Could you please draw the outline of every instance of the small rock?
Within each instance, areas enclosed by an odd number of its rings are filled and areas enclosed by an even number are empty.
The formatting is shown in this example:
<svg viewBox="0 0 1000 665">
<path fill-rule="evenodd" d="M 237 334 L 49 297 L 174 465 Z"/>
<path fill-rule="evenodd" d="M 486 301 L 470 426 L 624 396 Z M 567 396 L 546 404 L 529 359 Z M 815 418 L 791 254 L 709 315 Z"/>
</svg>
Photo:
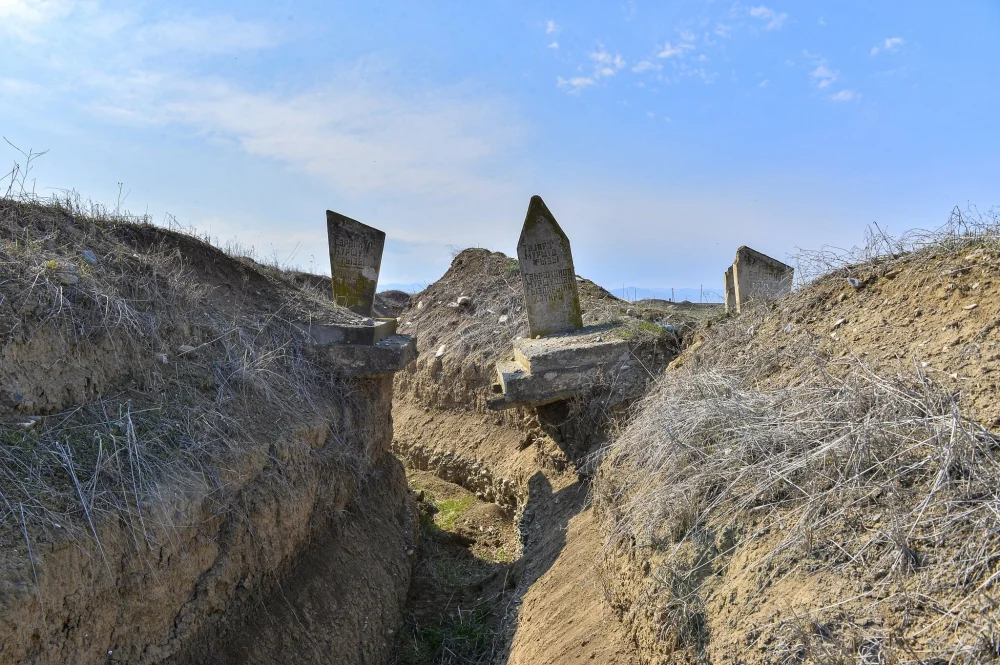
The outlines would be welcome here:
<svg viewBox="0 0 1000 665">
<path fill-rule="evenodd" d="M 783 329 L 783 333 L 789 334 L 793 332 L 794 330 L 793 324 L 790 321 Z"/>
<path fill-rule="evenodd" d="M 510 321 L 510 317 L 505 314 L 498 319 L 497 318 L 497 323 L 501 324 L 502 325 Z"/>
<path fill-rule="evenodd" d="M 460 305 L 456 302 L 451 302 L 446 305 L 446 306 L 450 308 L 455 308 L 455 309 L 459 308 Z"/>
<path fill-rule="evenodd" d="M 460 296 L 456 302 L 458 306 L 462 307 L 466 307 L 472 304 L 472 298 L 468 296 Z"/>
<path fill-rule="evenodd" d="M 196 349 L 195 347 L 188 345 L 182 345 L 178 347 L 179 354 L 187 354 L 195 351 Z"/>
<path fill-rule="evenodd" d="M 361 323 L 366 326 L 370 326 L 374 325 L 374 321 L 373 319 L 369 317 L 364 317 L 366 318 L 362 319 Z"/>
<path fill-rule="evenodd" d="M 834 330 L 838 329 L 841 326 L 846 322 L 846 318 L 841 318 L 834 322 L 834 323 L 831 329 Z"/>
<path fill-rule="evenodd" d="M 423 502 L 425 499 L 425 494 L 424 490 L 421 489 L 416 492 L 415 497 L 415 501 L 419 503 Z"/>
<path fill-rule="evenodd" d="M 856 289 L 859 288 L 861 284 L 859 280 L 853 277 L 848 277 L 847 280 L 850 285 L 851 286 Z"/>
<path fill-rule="evenodd" d="M 442 344 L 437 350 L 435 354 L 435 357 L 439 358 L 443 356 L 445 352 L 446 346 Z"/>
<path fill-rule="evenodd" d="M 154 357 L 159 363 L 164 364 L 168 364 L 168 356 L 164 353 L 156 353 Z"/>
<path fill-rule="evenodd" d="M 978 303 L 973 303 L 969 305 L 968 305 L 963 308 L 965 310 L 972 310 L 978 307 Z"/>
<path fill-rule="evenodd" d="M 630 308 L 626 310 L 626 315 L 629 316 L 633 317 L 637 316 L 637 311 L 631 308 Z"/>
<path fill-rule="evenodd" d="M 57 278 L 59 282 L 63 285 L 72 285 L 78 283 L 80 280 L 79 276 L 73 273 L 69 272 L 61 272 L 57 274 Z"/>
<path fill-rule="evenodd" d="M 92 265 L 97 265 L 98 261 L 97 255 L 93 251 L 89 249 L 84 249 L 81 253 L 82 258 L 88 263 Z"/>
<path fill-rule="evenodd" d="M 603 337 L 599 335 L 598 335 L 595 340 L 597 342 L 601 342 L 603 341 Z"/>
<path fill-rule="evenodd" d="M 418 310 L 422 310 L 425 306 L 425 304 L 423 300 L 422 300 L 418 302 L 416 307 L 417 309 Z"/>
</svg>

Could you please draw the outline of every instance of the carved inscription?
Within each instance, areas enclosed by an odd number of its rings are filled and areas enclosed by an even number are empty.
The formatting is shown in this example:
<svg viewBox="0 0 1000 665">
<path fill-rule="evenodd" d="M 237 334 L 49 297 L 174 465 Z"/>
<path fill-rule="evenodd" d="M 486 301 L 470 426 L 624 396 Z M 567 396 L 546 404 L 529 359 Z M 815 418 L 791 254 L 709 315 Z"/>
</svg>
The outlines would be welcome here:
<svg viewBox="0 0 1000 665">
<path fill-rule="evenodd" d="M 532 197 L 518 245 L 518 255 L 530 331 L 532 336 L 572 331 L 583 327 L 576 280 L 569 241 L 540 197 Z"/>
<path fill-rule="evenodd" d="M 384 232 L 332 211 L 327 211 L 327 221 L 331 268 L 333 298 L 336 303 L 364 316 L 371 316 L 385 238 Z"/>
</svg>

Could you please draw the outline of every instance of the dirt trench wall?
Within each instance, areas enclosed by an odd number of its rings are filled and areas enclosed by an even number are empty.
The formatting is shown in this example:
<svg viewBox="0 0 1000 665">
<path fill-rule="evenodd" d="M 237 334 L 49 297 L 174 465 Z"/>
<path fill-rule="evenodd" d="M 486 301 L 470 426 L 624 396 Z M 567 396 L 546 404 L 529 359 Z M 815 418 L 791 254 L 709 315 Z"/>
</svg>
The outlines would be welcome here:
<svg viewBox="0 0 1000 665">
<path fill-rule="evenodd" d="M 224 477 L 223 492 L 209 492 L 209 484 L 193 482 L 175 492 L 175 503 L 156 515 L 147 508 L 143 525 L 108 520 L 99 525 L 100 547 L 91 539 L 44 544 L 36 541 L 32 557 L 25 557 L 24 542 L 3 543 L 0 553 L 0 663 L 62 664 L 135 663 L 379 663 L 388 659 L 392 632 L 398 628 L 410 574 L 410 558 L 416 537 L 416 518 L 400 463 L 390 454 L 392 379 L 358 381 L 359 398 L 337 411 L 314 415 L 280 439 L 248 451 L 233 469 L 218 470 Z"/>
</svg>

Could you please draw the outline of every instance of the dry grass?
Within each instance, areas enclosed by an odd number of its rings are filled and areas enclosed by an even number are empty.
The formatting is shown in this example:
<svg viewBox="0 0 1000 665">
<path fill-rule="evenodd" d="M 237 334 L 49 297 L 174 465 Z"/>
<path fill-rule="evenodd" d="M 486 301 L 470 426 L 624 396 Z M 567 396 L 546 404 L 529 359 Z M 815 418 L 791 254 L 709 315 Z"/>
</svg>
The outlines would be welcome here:
<svg viewBox="0 0 1000 665">
<path fill-rule="evenodd" d="M 0 407 L 0 537 L 48 541 L 88 533 L 96 539 L 103 521 L 118 520 L 129 527 L 136 550 L 147 551 L 173 520 L 172 506 L 188 489 L 216 496 L 220 510 L 226 509 L 229 485 L 244 465 L 247 450 L 261 450 L 319 415 L 334 422 L 330 434 L 343 444 L 329 461 L 362 473 L 367 466 L 366 452 L 352 448 L 353 432 L 342 414 L 365 407 L 367 397 L 353 383 L 332 378 L 286 312 L 255 303 L 253 299 L 219 293 L 184 252 L 197 251 L 260 284 L 291 289 L 280 267 L 233 260 L 196 238 L 151 227 L 147 218 L 82 202 L 73 194 L 43 200 L 24 190 L 24 171 L 14 170 L 8 196 L 0 200 L 0 340 L 11 372 L 27 360 L 22 353 L 43 337 L 51 339 L 69 364 L 96 367 L 103 364 L 121 369 L 106 385 L 93 387 L 86 400 L 66 405 L 51 396 L 38 399 L 55 407 L 39 412 L 25 411 L 14 396 Z M 305 295 L 301 307 L 332 308 L 319 295 Z M 81 248 L 94 252 L 96 264 L 82 258 Z"/>
<path fill-rule="evenodd" d="M 786 340 L 753 354 L 744 352 L 770 310 L 760 307 L 704 331 L 698 352 L 681 367 L 667 372 L 609 451 L 596 486 L 598 503 L 610 523 L 609 557 L 628 552 L 654 563 L 642 603 L 650 608 L 661 643 L 696 660 L 712 658 L 708 624 L 726 606 L 710 601 L 724 588 L 746 587 L 737 611 L 747 636 L 726 638 L 763 649 L 766 662 L 821 663 L 988 662 L 1000 657 L 997 581 L 1000 576 L 1000 438 L 964 415 L 955 394 L 925 374 L 921 366 L 874 367 L 851 354 L 833 359 L 819 352 L 809 334 L 789 331 Z M 912 234 L 897 242 L 880 235 L 852 255 L 806 255 L 813 265 L 850 275 L 859 260 L 916 270 L 935 252 L 961 250 L 1000 240 L 1000 221 L 994 213 L 973 223 L 955 213 L 949 226 L 936 234 Z M 798 593 L 825 573 L 840 581 L 838 591 L 817 591 L 812 603 L 774 595 L 779 588 Z M 754 614 L 768 604 L 798 608 L 793 618 Z"/>
</svg>

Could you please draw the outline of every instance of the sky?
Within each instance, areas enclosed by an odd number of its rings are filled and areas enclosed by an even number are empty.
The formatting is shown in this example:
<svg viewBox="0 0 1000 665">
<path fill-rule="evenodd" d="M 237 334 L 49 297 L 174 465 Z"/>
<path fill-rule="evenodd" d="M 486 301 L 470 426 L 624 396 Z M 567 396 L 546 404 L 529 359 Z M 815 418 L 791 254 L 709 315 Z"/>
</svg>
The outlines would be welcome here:
<svg viewBox="0 0 1000 665">
<path fill-rule="evenodd" d="M 121 196 L 131 211 L 196 229 L 224 243 L 233 240 L 288 265 L 329 273 L 324 211 L 330 208 L 387 232 L 380 284 L 431 283 L 447 269 L 454 251 L 475 245 L 513 255 L 529 197 L 540 194 L 571 240 L 577 272 L 607 287 L 721 289 L 722 274 L 741 244 L 788 261 L 798 249 L 857 244 L 872 221 L 891 232 L 940 226 L 954 207 L 1000 205 L 1000 0 L 939 2 L 642 0 L 367 2 L 0 0 L 0 135 L 22 150 L 49 151 L 34 164 L 31 181 L 40 194 L 69 189 L 114 208 Z M 0 143 L 0 175 L 20 158 L 16 150 Z"/>
</svg>

